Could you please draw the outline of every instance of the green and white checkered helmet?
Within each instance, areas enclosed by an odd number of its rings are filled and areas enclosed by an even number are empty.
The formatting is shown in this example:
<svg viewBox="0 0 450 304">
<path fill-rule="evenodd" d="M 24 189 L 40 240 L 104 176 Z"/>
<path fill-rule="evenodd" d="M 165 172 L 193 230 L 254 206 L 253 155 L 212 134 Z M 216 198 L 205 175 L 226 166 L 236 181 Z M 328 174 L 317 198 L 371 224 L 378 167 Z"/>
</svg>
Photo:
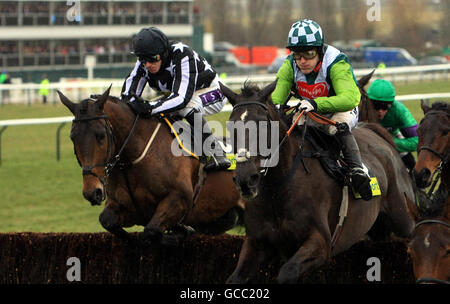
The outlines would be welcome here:
<svg viewBox="0 0 450 304">
<path fill-rule="evenodd" d="M 287 48 L 298 47 L 319 46 L 323 46 L 324 42 L 324 38 L 321 27 L 314 21 L 308 19 L 304 19 L 294 23 L 291 28 L 288 35 L 288 39 Z"/>
</svg>

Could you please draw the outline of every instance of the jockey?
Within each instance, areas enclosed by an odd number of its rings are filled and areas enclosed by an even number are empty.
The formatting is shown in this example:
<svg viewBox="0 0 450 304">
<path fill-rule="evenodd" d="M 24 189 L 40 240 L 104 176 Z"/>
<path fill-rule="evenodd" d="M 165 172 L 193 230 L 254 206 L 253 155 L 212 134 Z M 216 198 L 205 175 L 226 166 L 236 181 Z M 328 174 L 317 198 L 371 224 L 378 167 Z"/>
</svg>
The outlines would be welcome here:
<svg viewBox="0 0 450 304">
<path fill-rule="evenodd" d="M 185 118 L 193 128 L 194 126 L 194 114 L 202 116 L 202 147 L 205 153 L 209 158 L 205 166 L 205 170 L 222 169 L 228 168 L 231 164 L 218 141 L 213 134 L 204 116 L 217 113 L 222 109 L 226 101 L 220 89 L 218 75 L 207 61 L 188 46 L 180 42 L 176 43 L 170 42 L 165 34 L 155 27 L 143 28 L 134 38 L 134 54 L 138 59 L 134 68 L 123 83 L 121 98 L 128 102 L 130 106 L 136 114 L 140 113 L 146 116 L 162 113 L 170 113 Z M 156 101 L 146 102 L 140 97 L 147 83 L 156 91 L 166 95 Z M 205 149 L 203 144 L 208 138 L 212 139 L 212 149 Z"/>
<path fill-rule="evenodd" d="M 415 165 L 415 160 L 411 152 L 417 151 L 418 141 L 418 136 L 417 132 L 418 124 L 406 106 L 402 103 L 395 100 L 395 89 L 392 83 L 386 80 L 376 79 L 370 86 L 368 90 L 368 95 L 373 104 L 378 116 L 379 123 L 389 131 L 393 137 L 397 149 L 401 157 L 407 168 L 411 170 Z"/>
<path fill-rule="evenodd" d="M 291 51 L 277 73 L 277 84 L 271 98 L 275 104 L 283 104 L 292 90 L 297 98 L 301 99 L 299 109 L 306 112 L 316 111 L 340 123 L 338 128 L 331 126 L 326 131 L 331 135 L 336 135 L 343 145 L 344 161 L 350 166 L 350 178 L 353 188 L 358 191 L 364 200 L 370 200 L 372 196 L 370 178 L 363 168 L 359 148 L 351 131 L 356 125 L 358 121 L 358 107 L 361 97 L 352 68 L 346 55 L 331 45 L 324 44 L 324 38 L 321 27 L 312 20 L 305 19 L 294 23 L 289 31 L 287 47 Z M 305 121 L 302 116 L 299 122 L 301 125 Z"/>
</svg>

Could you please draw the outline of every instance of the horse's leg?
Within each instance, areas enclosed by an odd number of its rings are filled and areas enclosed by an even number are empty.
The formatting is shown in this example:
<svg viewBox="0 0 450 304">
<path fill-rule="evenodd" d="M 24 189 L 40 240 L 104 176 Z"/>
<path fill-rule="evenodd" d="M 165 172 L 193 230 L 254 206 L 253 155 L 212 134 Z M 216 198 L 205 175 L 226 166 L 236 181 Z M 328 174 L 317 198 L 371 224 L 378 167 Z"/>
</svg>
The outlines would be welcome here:
<svg viewBox="0 0 450 304">
<path fill-rule="evenodd" d="M 106 201 L 105 207 L 99 217 L 99 220 L 102 226 L 109 232 L 116 236 L 120 239 L 124 241 L 128 244 L 134 244 L 130 234 L 122 228 L 120 217 L 118 212 L 108 200 Z"/>
<path fill-rule="evenodd" d="M 238 263 L 234 271 L 228 278 L 226 282 L 228 284 L 244 284 L 249 282 L 257 275 L 259 266 L 266 261 L 267 261 L 270 256 L 269 252 L 265 250 L 259 250 L 253 245 L 251 240 L 247 237 L 244 242 L 241 249 L 239 256 Z"/>
<path fill-rule="evenodd" d="M 297 282 L 300 276 L 310 269 L 323 265 L 330 257 L 329 245 L 321 234 L 316 230 L 314 230 L 309 237 L 298 250 L 281 268 L 277 278 L 277 282 L 283 284 L 289 283 L 293 284 Z"/>
<path fill-rule="evenodd" d="M 184 233 L 172 235 L 163 233 L 168 229 L 174 227 L 181 222 L 192 204 L 192 192 L 190 196 L 183 193 L 173 191 L 159 203 L 153 216 L 149 223 L 144 227 L 144 238 L 147 243 L 160 244 L 170 246 L 176 246 L 179 244 L 180 238 L 184 236 Z"/>
<path fill-rule="evenodd" d="M 391 193 L 389 197 L 386 201 L 386 206 L 385 210 L 391 221 L 392 225 L 393 232 L 399 237 L 406 238 L 410 237 L 414 229 L 415 223 L 413 210 L 414 204 L 405 194 L 400 192 L 396 190 Z"/>
</svg>

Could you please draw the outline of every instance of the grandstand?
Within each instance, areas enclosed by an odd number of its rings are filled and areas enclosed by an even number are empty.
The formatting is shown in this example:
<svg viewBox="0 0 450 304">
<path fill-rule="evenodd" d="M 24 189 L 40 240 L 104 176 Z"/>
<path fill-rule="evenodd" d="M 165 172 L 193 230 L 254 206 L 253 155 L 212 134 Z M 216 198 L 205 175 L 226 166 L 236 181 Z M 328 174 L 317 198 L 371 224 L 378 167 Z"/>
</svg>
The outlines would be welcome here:
<svg viewBox="0 0 450 304">
<path fill-rule="evenodd" d="M 47 74 L 51 81 L 56 81 L 61 77 L 87 77 L 87 71 L 85 64 L 86 57 L 95 57 L 95 77 L 123 77 L 136 60 L 130 53 L 132 35 L 144 27 L 157 26 L 167 34 L 170 39 L 179 40 L 191 45 L 194 41 L 195 21 L 193 0 L 178 0 L 174 1 L 162 0 L 151 1 L 137 0 L 71 0 L 48 0 L 44 1 L 24 0 L 0 1 L 0 49 L 2 70 L 7 72 L 13 77 L 20 77 L 24 82 L 38 81 L 43 73 Z"/>
</svg>

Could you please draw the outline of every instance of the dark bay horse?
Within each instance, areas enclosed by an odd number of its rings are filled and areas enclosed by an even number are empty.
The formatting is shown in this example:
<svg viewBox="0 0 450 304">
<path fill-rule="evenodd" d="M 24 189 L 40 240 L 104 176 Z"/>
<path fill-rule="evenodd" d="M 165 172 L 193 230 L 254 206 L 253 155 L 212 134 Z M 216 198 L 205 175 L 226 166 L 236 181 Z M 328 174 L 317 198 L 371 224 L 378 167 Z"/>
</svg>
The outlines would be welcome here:
<svg viewBox="0 0 450 304">
<path fill-rule="evenodd" d="M 358 85 L 361 95 L 361 99 L 360 103 L 358 107 L 359 111 L 359 121 L 363 122 L 374 123 L 378 123 L 378 116 L 376 111 L 373 105 L 370 101 L 367 93 L 364 88 L 370 80 L 373 75 L 375 71 L 374 69 L 372 72 L 362 77 L 357 81 Z"/>
<path fill-rule="evenodd" d="M 279 148 L 279 160 L 275 167 L 261 168 L 262 156 L 248 154 L 249 136 L 241 141 L 245 145 L 233 147 L 238 153 L 235 183 L 240 190 L 242 196 L 247 198 L 245 216 L 246 237 L 241 250 L 237 266 L 226 282 L 231 283 L 243 283 L 251 281 L 264 264 L 283 262 L 277 278 L 278 283 L 295 283 L 307 271 L 325 263 L 334 255 L 347 249 L 369 233 L 380 214 L 384 214 L 389 220 L 393 232 L 401 237 L 409 237 L 414 227 L 414 221 L 408 210 L 414 203 L 414 193 L 406 169 L 394 147 L 388 141 L 391 136 L 381 127 L 374 124 L 373 128 L 377 133 L 365 127 L 359 127 L 353 130 L 360 149 L 363 161 L 377 178 L 381 191 L 381 196 L 374 196 L 369 202 L 349 196 L 347 215 L 337 242 L 332 246 L 332 236 L 338 224 L 341 202 L 346 197 L 341 186 L 324 171 L 318 159 L 314 157 L 314 148 L 309 140 L 303 141 L 301 129 L 295 129 Z M 279 123 L 279 139 L 283 138 L 290 126 L 285 119 L 285 114 L 274 106 L 269 96 L 276 86 L 275 82 L 260 90 L 255 86 L 245 85 L 239 96 L 224 85 L 221 89 L 233 106 L 230 122 L 256 122 L 257 127 Z M 300 146 L 302 146 L 303 160 L 297 167 L 292 167 Z"/>
<path fill-rule="evenodd" d="M 105 207 L 99 218 L 101 225 L 108 231 L 122 238 L 129 240 L 130 235 L 122 228 L 137 225 L 144 226 L 144 240 L 151 243 L 165 243 L 175 242 L 174 238 L 165 232 L 188 225 L 204 233 L 219 234 L 233 227 L 244 206 L 232 181 L 234 171 L 210 172 L 201 188 L 196 188 L 199 182 L 200 161 L 190 157 L 175 157 L 171 151 L 171 143 L 173 139 L 169 128 L 157 118 L 135 120 L 136 116 L 126 104 L 119 99 L 109 96 L 109 89 L 97 99 L 87 99 L 75 104 L 58 91 L 61 101 L 75 116 L 70 135 L 78 161 L 83 170 L 83 196 L 94 205 L 99 205 L 106 198 Z M 194 189 L 200 190 L 194 206 Z"/>
<path fill-rule="evenodd" d="M 441 102 L 434 102 L 431 107 L 422 100 L 421 107 L 425 115 L 419 124 L 418 133 L 419 137 L 417 162 L 414 171 L 417 187 L 424 188 L 432 185 L 427 195 L 422 195 L 420 201 L 421 208 L 420 212 L 421 218 L 417 224 L 410 242 L 407 247 L 412 258 L 415 277 L 419 283 L 443 283 L 450 284 L 450 163 L 449 159 L 450 145 L 450 110 L 449 103 Z M 434 188 L 440 178 L 439 188 L 434 192 Z"/>
</svg>

